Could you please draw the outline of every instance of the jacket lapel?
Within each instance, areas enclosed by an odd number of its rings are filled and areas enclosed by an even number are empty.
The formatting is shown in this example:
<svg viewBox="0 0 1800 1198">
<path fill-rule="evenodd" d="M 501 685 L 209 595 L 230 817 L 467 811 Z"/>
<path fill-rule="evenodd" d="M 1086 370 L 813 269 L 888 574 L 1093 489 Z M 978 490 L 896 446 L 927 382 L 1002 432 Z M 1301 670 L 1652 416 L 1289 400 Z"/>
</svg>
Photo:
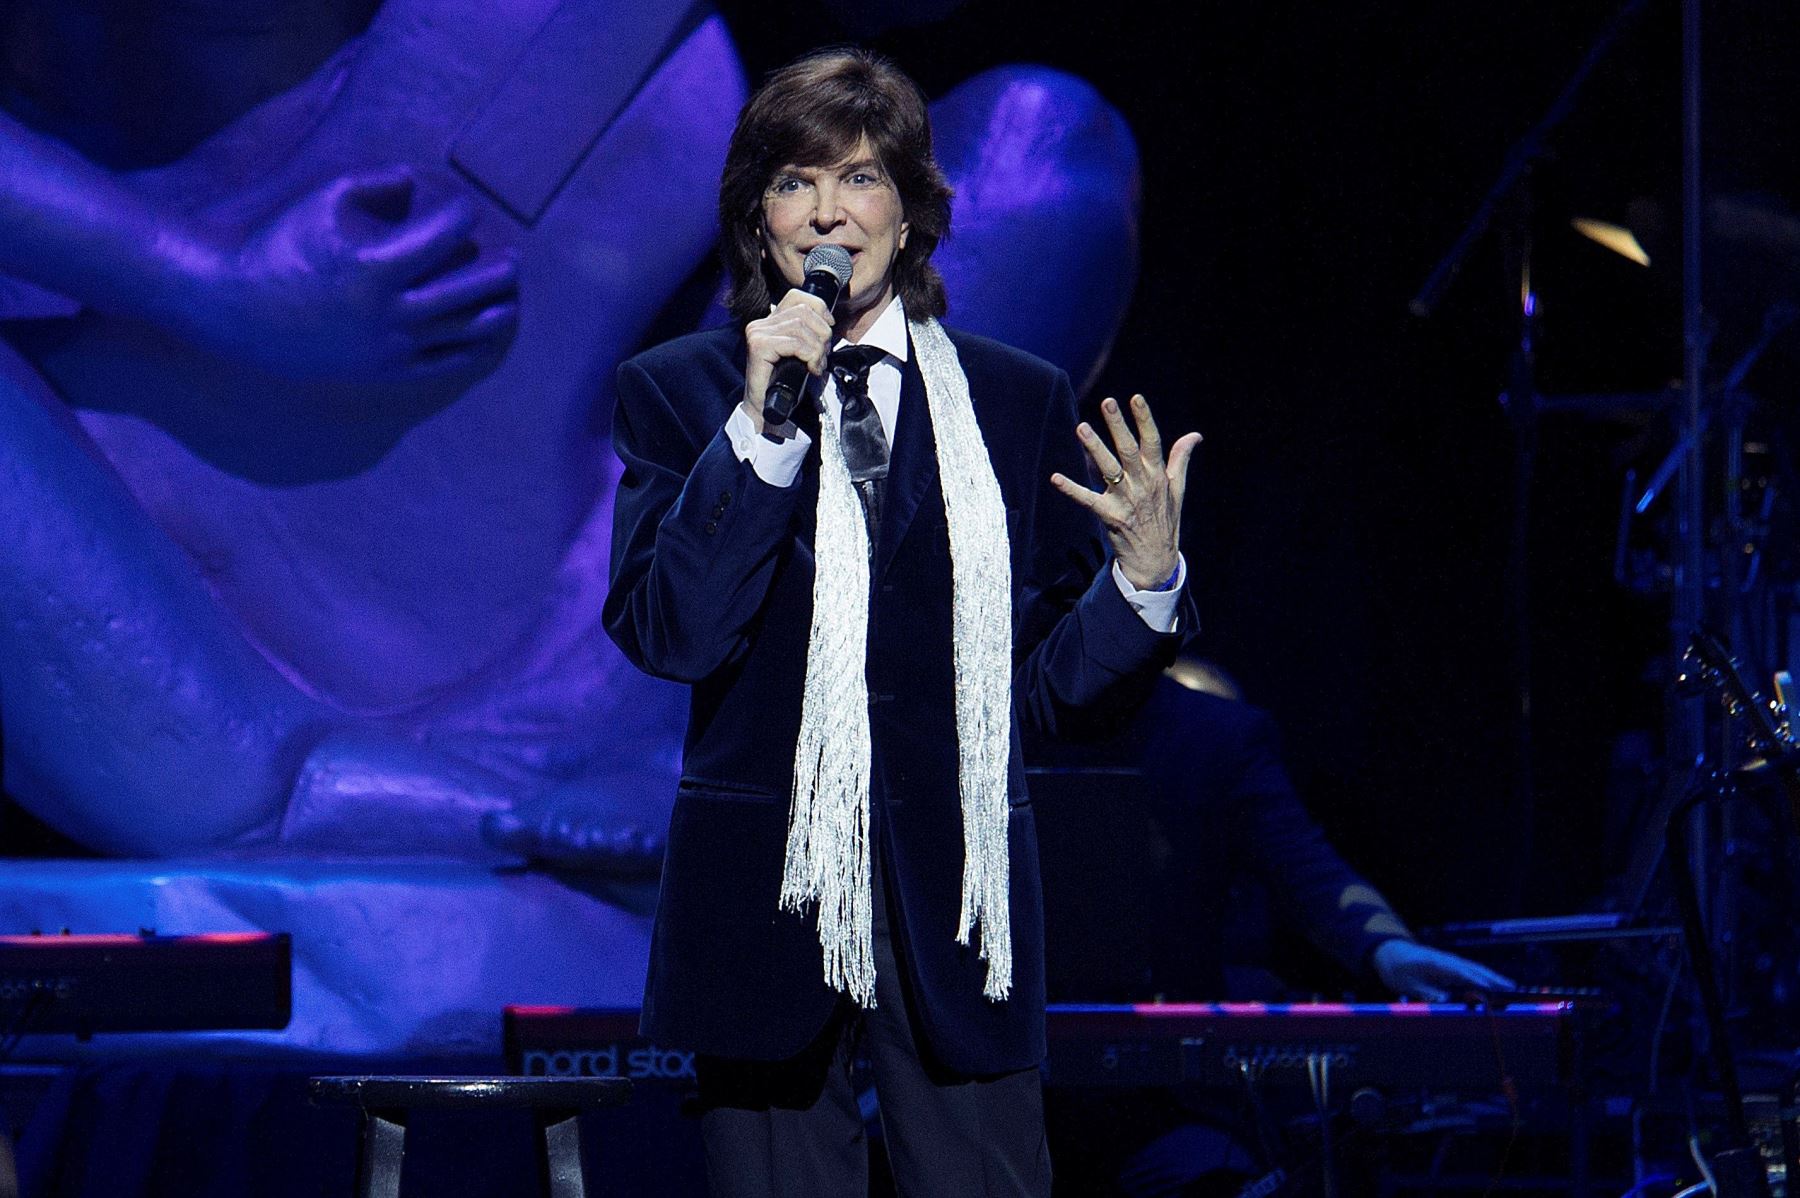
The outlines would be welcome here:
<svg viewBox="0 0 1800 1198">
<path fill-rule="evenodd" d="M 873 580 L 882 579 L 922 502 L 938 477 L 937 456 L 922 375 L 917 361 L 917 348 L 912 346 L 902 376 L 902 388 L 890 456 L 890 466 L 885 503 L 873 569 Z"/>
</svg>

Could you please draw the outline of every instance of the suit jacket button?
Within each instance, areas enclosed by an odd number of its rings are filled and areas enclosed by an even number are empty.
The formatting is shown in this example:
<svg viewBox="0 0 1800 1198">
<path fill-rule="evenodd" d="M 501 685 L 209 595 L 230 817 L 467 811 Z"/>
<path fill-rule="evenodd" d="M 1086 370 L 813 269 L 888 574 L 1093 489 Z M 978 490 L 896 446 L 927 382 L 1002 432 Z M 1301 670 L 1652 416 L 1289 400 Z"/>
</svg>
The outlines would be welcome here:
<svg viewBox="0 0 1800 1198">
<path fill-rule="evenodd" d="M 717 521 L 708 521 L 704 527 L 704 531 L 709 535 L 715 534 L 717 530 Z"/>
<path fill-rule="evenodd" d="M 722 512 L 724 508 L 728 506 L 731 501 L 731 494 L 727 491 L 721 493 L 717 502 L 718 509 Z"/>
</svg>

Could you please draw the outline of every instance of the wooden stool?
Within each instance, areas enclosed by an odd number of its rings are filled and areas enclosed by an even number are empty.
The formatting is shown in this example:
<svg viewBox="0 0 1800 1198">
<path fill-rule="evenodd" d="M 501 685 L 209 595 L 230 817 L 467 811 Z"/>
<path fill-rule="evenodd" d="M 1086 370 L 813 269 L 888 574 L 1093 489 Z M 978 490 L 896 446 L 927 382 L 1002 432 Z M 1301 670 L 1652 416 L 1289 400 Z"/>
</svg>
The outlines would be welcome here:
<svg viewBox="0 0 1800 1198">
<path fill-rule="evenodd" d="M 621 1078 L 342 1076 L 310 1078 L 309 1093 L 313 1103 L 357 1106 L 364 1115 L 358 1162 L 358 1198 L 399 1198 L 407 1113 L 415 1108 L 512 1109 L 528 1107 L 534 1111 L 541 1134 L 540 1179 L 547 1198 L 585 1198 L 578 1115 L 583 1108 L 623 1105 L 630 1097 L 631 1081 Z"/>
</svg>

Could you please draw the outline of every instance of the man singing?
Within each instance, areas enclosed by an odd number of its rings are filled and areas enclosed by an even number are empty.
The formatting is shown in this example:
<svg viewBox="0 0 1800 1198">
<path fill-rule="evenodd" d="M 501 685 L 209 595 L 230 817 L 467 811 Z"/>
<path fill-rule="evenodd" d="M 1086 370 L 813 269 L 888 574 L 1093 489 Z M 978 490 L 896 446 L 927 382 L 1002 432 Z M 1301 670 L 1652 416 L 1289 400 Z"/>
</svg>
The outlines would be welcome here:
<svg viewBox="0 0 1800 1198">
<path fill-rule="evenodd" d="M 623 365 L 612 439 L 625 467 L 616 502 L 608 632 L 641 669 L 691 685 L 690 717 L 651 953 L 642 1030 L 659 1042 L 695 1049 L 709 1174 L 716 1195 L 840 1195 L 866 1188 L 866 1144 L 848 1068 L 859 1045 L 870 1060 L 900 1192 L 927 1195 L 1048 1195 L 1050 1180 L 1037 1067 L 1046 1049 L 1037 845 L 1018 747 L 1021 722 L 1049 736 L 1118 722 L 1140 700 L 1193 624 L 1177 537 L 1192 433 L 1164 449 L 1144 399 L 1102 405 L 1110 445 L 1076 417 L 1068 377 L 1035 357 L 939 325 L 947 300 L 930 255 L 948 228 L 950 202 L 919 89 L 888 62 L 855 49 L 814 53 L 774 74 L 741 113 L 721 180 L 720 217 L 738 327 L 682 337 Z M 825 243 L 847 250 L 854 270 L 835 310 L 801 288 L 805 255 Z M 764 401 L 778 363 L 796 359 L 818 380 L 792 420 L 765 419 Z M 1082 486 L 1084 450 L 1104 488 Z"/>
</svg>

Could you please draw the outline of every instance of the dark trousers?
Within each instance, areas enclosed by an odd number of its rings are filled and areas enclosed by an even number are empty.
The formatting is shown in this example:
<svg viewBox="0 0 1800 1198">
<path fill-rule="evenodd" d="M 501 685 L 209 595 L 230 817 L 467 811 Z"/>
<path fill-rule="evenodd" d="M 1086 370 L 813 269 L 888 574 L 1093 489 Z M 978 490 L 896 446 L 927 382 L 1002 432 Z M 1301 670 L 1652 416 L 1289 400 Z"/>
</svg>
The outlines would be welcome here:
<svg viewBox="0 0 1800 1198">
<path fill-rule="evenodd" d="M 857 1198 L 868 1191 L 867 1143 L 850 1066 L 860 1047 L 872 1067 L 888 1154 L 900 1198 L 1049 1198 L 1051 1178 L 1040 1075 L 1036 1068 L 992 1077 L 955 1076 L 933 1065 L 917 1036 L 908 993 L 892 940 L 880 860 L 876 861 L 873 914 L 877 1007 L 861 1012 L 846 1001 L 810 1048 L 785 1062 L 759 1062 L 702 1057 L 697 1060 L 702 1134 L 712 1195 L 717 1198 Z"/>
</svg>

